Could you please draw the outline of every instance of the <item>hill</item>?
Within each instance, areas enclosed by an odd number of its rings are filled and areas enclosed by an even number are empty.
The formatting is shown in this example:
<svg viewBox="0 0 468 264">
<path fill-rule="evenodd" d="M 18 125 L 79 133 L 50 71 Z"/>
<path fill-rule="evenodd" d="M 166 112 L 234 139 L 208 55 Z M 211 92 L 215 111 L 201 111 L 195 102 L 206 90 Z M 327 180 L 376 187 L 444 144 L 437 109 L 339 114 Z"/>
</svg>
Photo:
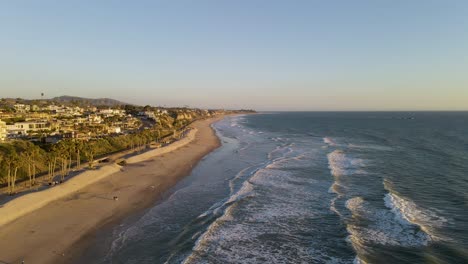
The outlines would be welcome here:
<svg viewBox="0 0 468 264">
<path fill-rule="evenodd" d="M 125 103 L 114 99 L 106 98 L 99 98 L 95 99 L 91 98 L 87 98 L 72 96 L 58 96 L 60 97 L 55 97 L 49 100 L 56 102 L 67 104 L 87 105 L 98 106 L 113 106 L 126 105 L 129 103 Z"/>
</svg>

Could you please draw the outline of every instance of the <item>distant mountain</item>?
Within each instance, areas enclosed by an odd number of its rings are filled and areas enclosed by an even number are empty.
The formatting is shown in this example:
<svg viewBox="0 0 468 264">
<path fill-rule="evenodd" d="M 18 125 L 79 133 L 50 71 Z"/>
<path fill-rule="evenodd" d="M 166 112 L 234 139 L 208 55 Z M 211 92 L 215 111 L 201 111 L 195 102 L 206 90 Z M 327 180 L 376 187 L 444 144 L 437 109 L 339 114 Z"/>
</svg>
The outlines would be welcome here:
<svg viewBox="0 0 468 264">
<path fill-rule="evenodd" d="M 95 99 L 91 98 L 85 98 L 73 96 L 61 96 L 59 97 L 55 97 L 49 100 L 53 101 L 66 104 L 70 104 L 74 103 L 78 105 L 83 105 L 102 106 L 116 106 L 129 104 L 114 99 L 106 98 L 99 98 Z"/>
</svg>

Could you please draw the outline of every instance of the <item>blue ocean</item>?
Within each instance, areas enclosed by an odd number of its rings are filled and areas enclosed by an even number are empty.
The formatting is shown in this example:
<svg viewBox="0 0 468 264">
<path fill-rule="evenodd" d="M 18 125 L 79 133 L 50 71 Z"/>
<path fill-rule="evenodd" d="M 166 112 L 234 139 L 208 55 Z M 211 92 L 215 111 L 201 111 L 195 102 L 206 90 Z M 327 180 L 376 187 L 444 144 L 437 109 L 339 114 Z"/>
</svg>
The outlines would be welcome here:
<svg viewBox="0 0 468 264">
<path fill-rule="evenodd" d="M 115 228 L 95 263 L 349 263 L 468 263 L 468 112 L 281 112 L 227 117 L 213 126 L 222 142 L 222 146 L 204 158 L 189 175 L 166 194 L 164 198 L 143 214 L 126 220 L 122 225 Z"/>
</svg>

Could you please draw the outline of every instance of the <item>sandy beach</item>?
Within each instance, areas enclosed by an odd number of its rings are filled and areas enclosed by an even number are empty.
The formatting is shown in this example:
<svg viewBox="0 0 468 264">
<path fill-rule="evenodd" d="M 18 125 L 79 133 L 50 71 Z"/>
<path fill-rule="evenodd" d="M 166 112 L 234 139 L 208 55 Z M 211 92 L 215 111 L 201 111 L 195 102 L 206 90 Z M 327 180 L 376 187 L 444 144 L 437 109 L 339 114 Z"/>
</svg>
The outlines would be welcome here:
<svg viewBox="0 0 468 264">
<path fill-rule="evenodd" d="M 221 118 L 215 118 L 196 122 L 191 125 L 195 130 L 171 148 L 152 150 L 128 159 L 128 164 L 122 167 L 112 164 L 72 179 L 62 186 L 48 190 L 23 196 L 8 203 L 0 211 L 0 263 L 33 263 L 37 264 L 46 263 L 66 263 L 73 254 L 74 245 L 86 235 L 91 234 L 107 223 L 114 222 L 126 216 L 140 211 L 152 205 L 157 201 L 161 194 L 176 184 L 180 179 L 189 174 L 191 170 L 201 158 L 219 146 L 220 142 L 210 125 Z M 117 201 L 113 199 L 114 195 L 118 197 Z M 29 206 L 32 202 L 36 206 Z"/>
</svg>

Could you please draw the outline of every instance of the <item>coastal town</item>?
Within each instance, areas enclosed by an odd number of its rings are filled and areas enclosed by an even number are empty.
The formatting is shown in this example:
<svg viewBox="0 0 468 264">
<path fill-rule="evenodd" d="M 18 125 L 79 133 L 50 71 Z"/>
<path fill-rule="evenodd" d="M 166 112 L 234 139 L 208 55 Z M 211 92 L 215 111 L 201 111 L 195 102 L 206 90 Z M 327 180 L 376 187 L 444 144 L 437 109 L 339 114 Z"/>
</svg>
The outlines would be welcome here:
<svg viewBox="0 0 468 264">
<path fill-rule="evenodd" d="M 246 111 L 210 110 L 191 108 L 173 108 L 129 105 L 110 99 L 90 99 L 66 96 L 56 98 L 35 100 L 5 98 L 0 100 L 0 190 L 9 195 L 15 195 L 18 191 L 17 182 L 23 182 L 22 186 L 23 190 L 39 185 L 60 183 L 69 175 L 72 168 L 81 168 L 83 163 L 87 163 L 86 167 L 93 168 L 97 158 L 124 151 L 164 146 L 181 138 L 187 131 L 189 126 L 193 121 L 230 113 Z M 44 176 L 42 181 L 35 180 L 38 175 Z"/>
<path fill-rule="evenodd" d="M 85 105 L 81 102 L 77 101 L 66 102 L 53 100 L 0 99 L 0 140 L 4 142 L 10 140 L 19 139 L 43 143 L 54 143 L 67 138 L 88 140 L 105 136 L 134 133 L 139 130 L 156 126 L 161 129 L 167 129 L 176 128 L 196 118 L 207 117 L 223 113 L 225 110 L 207 110 L 183 108 L 166 108 L 146 106 L 142 107 L 130 105 Z"/>
<path fill-rule="evenodd" d="M 254 112 L 247 110 L 203 109 L 184 107 L 179 108 L 130 105 L 110 99 L 87 99 L 66 96 L 57 98 L 37 100 L 13 99 L 0 99 L 2 138 L 0 145 L 0 235 L 4 241 L 13 241 L 15 237 L 22 237 L 22 247 L 15 244 L 2 245 L 6 250 L 1 251 L 0 262 L 17 263 L 69 263 L 77 257 L 69 249 L 82 238 L 82 234 L 90 232 L 99 224 L 111 219 L 115 220 L 131 212 L 139 212 L 162 197 L 181 180 L 209 153 L 221 146 L 221 141 L 212 125 L 230 115 L 248 114 Z M 25 253 L 24 247 L 36 249 Z M 44 242 L 52 236 L 54 243 Z"/>
</svg>

